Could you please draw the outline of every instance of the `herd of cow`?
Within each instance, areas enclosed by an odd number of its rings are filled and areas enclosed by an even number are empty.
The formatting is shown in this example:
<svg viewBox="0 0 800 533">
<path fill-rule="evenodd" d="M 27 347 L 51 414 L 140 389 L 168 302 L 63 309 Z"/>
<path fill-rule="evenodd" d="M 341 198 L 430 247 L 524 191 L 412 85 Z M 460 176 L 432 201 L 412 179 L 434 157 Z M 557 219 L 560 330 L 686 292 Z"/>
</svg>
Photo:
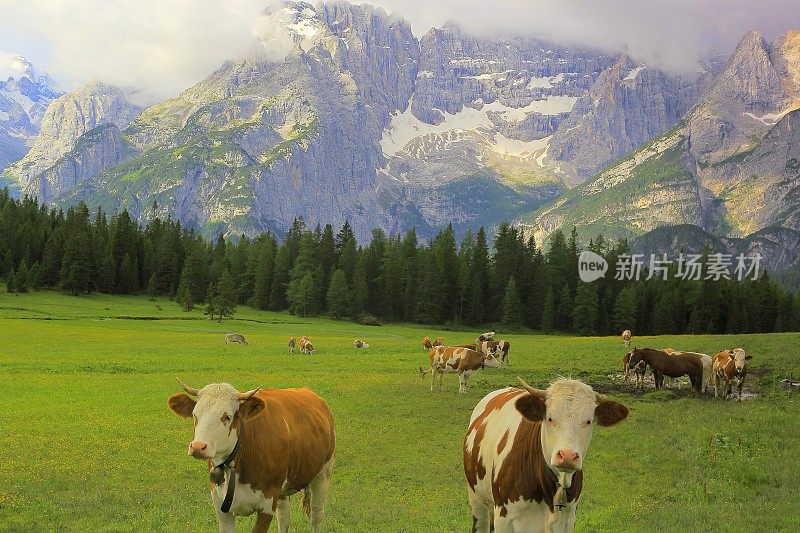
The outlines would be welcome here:
<svg viewBox="0 0 800 533">
<path fill-rule="evenodd" d="M 747 361 L 753 358 L 741 348 L 727 349 L 718 353 L 713 357 L 702 353 L 676 350 L 671 348 L 658 349 L 644 348 L 635 348 L 622 356 L 624 380 L 629 381 L 631 375 L 635 376 L 636 388 L 640 388 L 644 382 L 644 378 L 648 368 L 652 369 L 655 389 L 663 388 L 664 377 L 671 377 L 679 388 L 681 376 L 688 376 L 692 388 L 699 393 L 704 393 L 713 386 L 715 398 L 719 396 L 719 391 L 724 383 L 723 397 L 727 398 L 732 396 L 734 387 L 737 387 L 738 399 L 742 400 L 742 390 L 747 372 Z M 625 346 L 629 347 L 632 336 L 630 330 L 625 330 L 622 335 Z"/>
<path fill-rule="evenodd" d="M 577 505 L 586 479 L 583 468 L 595 425 L 612 426 L 628 418 L 629 408 L 594 391 L 589 384 L 560 377 L 545 390 L 534 389 L 519 378 L 521 388 L 509 387 L 489 393 L 474 407 L 463 442 L 463 466 L 467 482 L 473 532 L 573 532 Z M 326 401 L 308 388 L 237 390 L 229 384 L 217 383 L 198 389 L 177 381 L 185 392 L 172 395 L 167 402 L 172 412 L 194 420 L 194 438 L 187 449 L 190 456 L 208 462 L 212 502 L 217 514 L 220 532 L 235 532 L 235 517 L 257 514 L 253 532 L 266 532 L 275 516 L 281 533 L 289 532 L 292 494 L 302 493 L 302 505 L 314 533 L 319 533 L 324 515 L 324 504 L 334 466 L 336 443 L 333 414 Z M 710 357 L 695 353 L 635 348 L 625 355 L 624 369 L 641 377 L 648 367 L 652 368 L 657 388 L 662 386 L 664 376 L 687 376 L 699 392 L 711 373 L 717 385 L 723 378 L 728 386 L 743 384 L 748 356 L 739 347 Z M 431 367 L 421 374 L 432 373 L 431 390 L 437 375 L 456 371 L 460 376 L 460 392 L 465 392 L 468 377 L 480 368 L 496 368 L 508 363 L 509 342 L 494 340 L 495 332 L 486 332 L 469 345 L 445 346 L 443 338 L 424 338 L 423 345 L 428 352 Z M 315 353 L 309 337 L 300 337 L 301 352 Z M 369 347 L 364 341 L 355 340 L 354 347 Z M 294 353 L 295 337 L 289 340 L 289 352 Z M 632 339 L 629 331 L 623 337 L 627 347 Z"/>
</svg>

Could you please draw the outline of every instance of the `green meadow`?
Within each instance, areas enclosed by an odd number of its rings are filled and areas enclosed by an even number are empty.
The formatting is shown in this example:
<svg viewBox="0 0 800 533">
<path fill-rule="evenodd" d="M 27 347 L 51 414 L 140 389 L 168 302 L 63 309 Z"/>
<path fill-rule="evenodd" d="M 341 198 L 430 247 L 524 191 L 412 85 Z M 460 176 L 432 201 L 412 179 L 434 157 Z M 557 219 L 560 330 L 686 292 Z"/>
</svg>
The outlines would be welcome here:
<svg viewBox="0 0 800 533">
<path fill-rule="evenodd" d="M 637 391 L 618 380 L 624 348 L 619 338 L 500 334 L 511 343 L 511 367 L 480 372 L 471 379 L 468 394 L 459 395 L 456 375 L 444 375 L 445 391 L 432 393 L 417 369 L 428 362 L 420 338 L 441 335 L 451 344 L 469 342 L 481 331 L 433 329 L 414 325 L 360 326 L 350 322 L 300 318 L 241 307 L 233 320 L 214 323 L 197 311 L 185 313 L 169 300 L 95 295 L 78 298 L 51 292 L 11 295 L 0 289 L 0 530 L 25 532 L 216 531 L 217 521 L 208 496 L 206 463 L 188 458 L 185 448 L 194 435 L 191 422 L 173 415 L 165 400 L 178 390 L 175 376 L 196 387 L 225 380 L 238 388 L 310 386 L 326 399 L 333 409 L 337 425 L 337 462 L 326 508 L 325 532 L 466 532 L 472 524 L 461 461 L 462 441 L 473 406 L 488 392 L 515 383 L 517 374 L 542 388 L 559 375 L 579 378 L 631 407 L 630 418 L 614 428 L 597 427 L 585 468 L 586 477 L 577 517 L 577 531 L 797 531 L 800 514 L 800 395 L 782 390 L 775 384 L 791 372 L 800 377 L 800 334 L 634 338 L 634 346 L 671 347 L 710 353 L 740 345 L 753 357 L 746 387 L 759 395 L 744 402 L 714 400 L 713 394 L 697 397 L 687 390 Z M 311 337 L 318 352 L 312 356 L 287 354 L 286 340 L 306 334 Z M 225 331 L 246 335 L 250 346 L 223 345 Z M 292 531 L 309 531 L 309 526 L 295 501 Z M 370 343 L 369 350 L 356 350 L 351 346 L 357 337 Z M 239 531 L 250 531 L 252 518 L 239 519 Z"/>
</svg>

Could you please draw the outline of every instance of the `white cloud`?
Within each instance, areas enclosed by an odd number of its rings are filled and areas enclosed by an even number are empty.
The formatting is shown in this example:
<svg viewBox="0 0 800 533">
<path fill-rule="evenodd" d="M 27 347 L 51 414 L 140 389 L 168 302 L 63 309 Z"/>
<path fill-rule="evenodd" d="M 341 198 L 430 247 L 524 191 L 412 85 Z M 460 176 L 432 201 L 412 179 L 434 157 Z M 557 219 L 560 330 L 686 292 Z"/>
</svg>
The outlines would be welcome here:
<svg viewBox="0 0 800 533">
<path fill-rule="evenodd" d="M 263 0 L 57 0 L 0 0 L 0 49 L 14 50 L 29 58 L 40 68 L 46 70 L 67 89 L 72 89 L 91 79 L 97 79 L 110 84 L 136 89 L 139 99 L 150 102 L 173 95 L 204 78 L 228 59 L 246 54 L 253 46 L 255 31 L 261 14 L 268 3 Z"/>
<path fill-rule="evenodd" d="M 259 16 L 272 0 L 0 0 L 0 50 L 19 52 L 50 73 L 62 85 L 70 90 L 92 79 L 138 90 L 140 99 L 149 102 L 171 96 L 208 76 L 226 60 L 252 51 L 254 34 L 268 47 L 273 60 L 283 57 L 290 49 L 285 31 Z M 746 32 L 756 28 L 770 37 L 800 24 L 800 11 L 795 0 L 607 0 L 492 0 L 371 0 L 378 5 L 409 20 L 419 37 L 429 28 L 454 20 L 472 34 L 483 36 L 522 34 L 538 36 L 563 45 L 580 45 L 600 48 L 612 52 L 627 51 L 638 60 L 680 71 L 694 69 L 698 58 L 730 51 Z"/>
</svg>

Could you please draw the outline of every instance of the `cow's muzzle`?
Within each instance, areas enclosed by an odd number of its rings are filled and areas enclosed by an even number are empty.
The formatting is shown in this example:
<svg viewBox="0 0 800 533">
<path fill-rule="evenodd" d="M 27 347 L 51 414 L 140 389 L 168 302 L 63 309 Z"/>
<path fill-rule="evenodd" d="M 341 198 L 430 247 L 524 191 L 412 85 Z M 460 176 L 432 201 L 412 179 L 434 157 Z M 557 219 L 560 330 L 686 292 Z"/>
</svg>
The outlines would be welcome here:
<svg viewBox="0 0 800 533">
<path fill-rule="evenodd" d="M 557 450 L 555 457 L 554 465 L 559 471 L 573 472 L 579 470 L 581 467 L 581 458 L 577 452 L 568 449 Z"/>
<path fill-rule="evenodd" d="M 199 441 L 192 441 L 189 445 L 188 450 L 188 454 L 193 457 L 197 459 L 207 459 L 211 456 L 208 455 L 208 446 L 206 443 Z"/>
</svg>

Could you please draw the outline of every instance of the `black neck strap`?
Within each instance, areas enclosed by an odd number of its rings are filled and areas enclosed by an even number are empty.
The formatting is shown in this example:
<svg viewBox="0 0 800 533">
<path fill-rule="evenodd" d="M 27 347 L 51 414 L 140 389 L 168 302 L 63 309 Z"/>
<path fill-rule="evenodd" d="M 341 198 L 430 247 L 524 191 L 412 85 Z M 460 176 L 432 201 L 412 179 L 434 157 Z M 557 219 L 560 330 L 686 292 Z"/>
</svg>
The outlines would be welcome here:
<svg viewBox="0 0 800 533">
<path fill-rule="evenodd" d="M 229 471 L 228 483 L 225 497 L 220 509 L 224 513 L 228 513 L 232 504 L 235 492 L 236 476 L 236 471 L 235 467 L 231 466 L 231 463 L 237 456 L 244 433 L 244 416 L 239 412 L 239 424 L 237 440 L 233 449 L 226 459 L 219 465 L 214 468 L 219 468 Z"/>
</svg>

